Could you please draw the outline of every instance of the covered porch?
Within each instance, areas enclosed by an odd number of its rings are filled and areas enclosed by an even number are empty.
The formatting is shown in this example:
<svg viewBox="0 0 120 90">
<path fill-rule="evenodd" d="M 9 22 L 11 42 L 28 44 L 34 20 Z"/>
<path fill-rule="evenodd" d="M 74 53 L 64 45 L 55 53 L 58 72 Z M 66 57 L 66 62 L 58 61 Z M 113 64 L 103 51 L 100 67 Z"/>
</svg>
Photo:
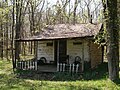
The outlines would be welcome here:
<svg viewBox="0 0 120 90">
<path fill-rule="evenodd" d="M 17 69 L 26 70 L 35 70 L 41 72 L 82 72 L 83 68 L 82 70 L 83 65 L 81 61 L 81 58 L 78 56 L 74 58 L 68 54 L 67 47 L 68 49 L 67 42 L 68 42 L 67 39 L 64 39 L 60 40 L 53 40 L 49 41 L 51 40 L 41 41 L 33 41 L 37 43 L 36 51 L 35 55 L 33 55 L 32 59 L 26 60 L 28 59 L 22 60 L 24 59 L 20 59 L 18 62 L 17 60 Z M 23 42 L 28 43 L 32 41 L 21 41 L 23 44 Z M 72 59 L 70 58 L 72 57 Z M 72 62 L 70 61 L 72 60 Z M 47 47 L 44 47 L 45 46 Z"/>
</svg>

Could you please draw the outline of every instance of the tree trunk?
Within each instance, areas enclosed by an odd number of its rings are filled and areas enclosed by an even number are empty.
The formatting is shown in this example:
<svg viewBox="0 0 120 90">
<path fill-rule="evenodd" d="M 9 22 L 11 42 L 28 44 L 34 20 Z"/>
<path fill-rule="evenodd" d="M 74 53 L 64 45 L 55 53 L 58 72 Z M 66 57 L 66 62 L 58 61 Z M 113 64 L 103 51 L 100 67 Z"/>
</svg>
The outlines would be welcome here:
<svg viewBox="0 0 120 90">
<path fill-rule="evenodd" d="M 1 30 L 0 37 L 1 35 L 0 47 L 0 56 L 3 60 L 3 32 L 4 34 L 3 29 L 3 25 L 1 23 Z"/>
<path fill-rule="evenodd" d="M 117 0 L 107 0 L 107 8 L 108 14 L 106 27 L 107 31 L 107 55 L 108 63 L 109 75 L 109 79 L 113 81 L 118 79 L 119 77 L 119 34 L 118 25 L 117 10 Z"/>
<path fill-rule="evenodd" d="M 8 20 L 5 25 L 6 25 L 5 40 L 5 42 L 6 48 L 4 49 L 6 53 L 6 57 L 8 61 L 9 59 L 9 57 L 7 57 L 11 54 L 8 53 L 8 48 L 9 44 L 8 46 L 9 42 L 9 37 L 8 39 L 9 31 L 9 14 L 6 14 L 6 19 Z M 5 0 L 5 1 L 8 7 L 8 0 Z"/>
<path fill-rule="evenodd" d="M 21 19 L 22 15 L 22 6 L 23 2 L 22 4 L 23 0 L 18 1 L 20 0 L 16 0 L 16 32 L 15 39 L 19 39 L 20 38 L 21 26 L 22 21 L 21 23 L 22 17 Z M 19 42 L 15 42 L 15 63 L 16 65 L 16 60 L 20 60 L 19 54 L 20 52 L 20 43 Z"/>
<path fill-rule="evenodd" d="M 15 21 L 14 23 L 15 17 L 14 18 L 15 11 L 14 13 L 15 5 L 15 0 L 13 0 L 13 5 L 12 18 L 12 38 L 11 45 L 12 53 L 11 51 L 12 55 L 12 59 L 13 69 L 14 71 L 15 66 L 14 53 L 14 48 L 13 50 L 14 46 L 14 27 Z"/>
<path fill-rule="evenodd" d="M 75 26 L 76 20 L 76 12 L 77 8 L 78 0 L 75 0 L 74 6 L 73 19 L 73 23 Z"/>
</svg>

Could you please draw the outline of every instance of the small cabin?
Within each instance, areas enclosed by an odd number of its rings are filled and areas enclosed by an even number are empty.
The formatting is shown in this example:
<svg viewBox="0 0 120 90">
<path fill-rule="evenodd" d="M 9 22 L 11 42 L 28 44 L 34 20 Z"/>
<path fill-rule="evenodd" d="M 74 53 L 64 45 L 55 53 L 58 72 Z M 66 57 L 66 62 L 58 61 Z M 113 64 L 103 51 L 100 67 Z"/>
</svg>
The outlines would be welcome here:
<svg viewBox="0 0 120 90">
<path fill-rule="evenodd" d="M 28 38 L 23 38 L 16 40 L 17 42 L 28 41 L 33 41 L 37 42 L 36 52 L 35 59 L 37 66 L 37 70 L 44 71 L 52 72 L 53 71 L 69 71 L 82 72 L 89 69 L 94 68 L 103 62 L 103 52 L 102 54 L 103 48 L 98 45 L 94 43 L 94 36 L 96 36 L 99 32 L 101 29 L 102 24 L 92 24 L 88 23 L 90 24 L 74 24 L 76 25 L 69 24 L 65 24 L 49 25 L 44 28 L 38 33 L 34 36 Z"/>
</svg>

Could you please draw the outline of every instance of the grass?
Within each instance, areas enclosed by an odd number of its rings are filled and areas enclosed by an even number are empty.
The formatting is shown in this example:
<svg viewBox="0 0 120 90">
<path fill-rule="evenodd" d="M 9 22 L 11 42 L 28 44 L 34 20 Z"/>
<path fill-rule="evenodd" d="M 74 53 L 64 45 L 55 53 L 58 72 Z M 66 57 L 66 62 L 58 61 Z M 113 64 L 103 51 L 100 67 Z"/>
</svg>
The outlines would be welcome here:
<svg viewBox="0 0 120 90">
<path fill-rule="evenodd" d="M 101 67 L 97 69 L 93 70 L 93 72 L 89 71 L 88 71 L 83 74 L 81 79 L 75 79 L 75 75 L 72 76 L 72 79 L 70 78 L 71 76 L 68 74 L 64 74 L 66 75 L 65 77 L 63 73 L 56 73 L 56 78 L 51 81 L 49 80 L 36 80 L 38 79 L 33 80 L 28 78 L 26 79 L 19 78 L 17 74 L 14 74 L 12 70 L 12 66 L 11 62 L 3 61 L 1 59 L 0 64 L 0 90 L 120 90 L 120 84 L 117 84 L 110 81 L 107 77 L 108 77 L 106 72 L 106 74 L 102 74 L 98 71 L 103 71 L 101 72 L 105 73 L 103 69 L 103 67 Z M 77 75 L 76 77 L 78 77 Z M 90 74 L 91 73 L 93 74 Z"/>
</svg>

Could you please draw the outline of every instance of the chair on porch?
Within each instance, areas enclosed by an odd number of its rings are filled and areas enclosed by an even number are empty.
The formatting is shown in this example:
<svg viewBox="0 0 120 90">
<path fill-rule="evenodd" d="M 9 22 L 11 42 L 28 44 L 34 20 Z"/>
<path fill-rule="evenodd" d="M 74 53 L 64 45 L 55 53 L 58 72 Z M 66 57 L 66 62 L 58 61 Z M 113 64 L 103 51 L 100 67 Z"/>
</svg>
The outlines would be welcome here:
<svg viewBox="0 0 120 90">
<path fill-rule="evenodd" d="M 78 67 L 79 70 L 77 71 L 82 72 L 82 60 L 80 56 L 76 56 L 74 62 L 72 63 L 76 65 L 74 66 L 79 65 L 79 69 Z"/>
<path fill-rule="evenodd" d="M 75 59 L 76 60 L 72 63 L 76 64 L 74 65 L 81 64 L 82 59 L 78 56 L 76 56 Z"/>
<path fill-rule="evenodd" d="M 60 59 L 59 63 L 62 63 L 69 64 L 69 55 L 62 55 Z"/>
</svg>

